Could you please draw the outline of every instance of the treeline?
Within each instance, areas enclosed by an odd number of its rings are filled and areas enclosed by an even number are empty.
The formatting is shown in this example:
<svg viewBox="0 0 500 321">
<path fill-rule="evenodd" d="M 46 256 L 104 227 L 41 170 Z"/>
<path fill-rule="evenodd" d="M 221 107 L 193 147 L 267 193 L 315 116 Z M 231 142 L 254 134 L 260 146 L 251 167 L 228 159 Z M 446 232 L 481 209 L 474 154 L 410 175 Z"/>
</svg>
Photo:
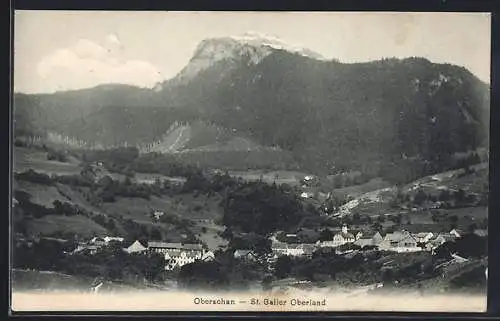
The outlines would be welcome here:
<svg viewBox="0 0 500 321">
<path fill-rule="evenodd" d="M 189 289 L 209 289 L 210 291 L 227 290 L 243 290 L 248 289 L 253 285 L 261 281 L 268 273 L 265 265 L 261 263 L 253 261 L 235 259 L 231 250 L 227 251 L 217 251 L 215 261 L 197 261 L 193 263 L 182 266 L 178 275 L 178 284 L 180 288 Z"/>
<path fill-rule="evenodd" d="M 165 263 L 164 259 L 161 255 L 153 253 L 141 254 L 129 254 L 123 251 L 121 244 L 112 245 L 99 249 L 95 255 L 81 254 L 77 253 L 69 255 L 64 253 L 73 251 L 76 247 L 75 242 L 66 242 L 64 243 L 53 240 L 41 239 L 37 242 L 33 242 L 31 246 L 24 244 L 14 248 L 13 263 L 14 268 L 45 270 L 61 272 L 73 275 L 78 275 L 103 278 L 109 280 L 140 282 L 144 280 L 155 281 L 162 279 Z"/>
<path fill-rule="evenodd" d="M 457 208 L 473 206 L 488 206 L 488 192 L 479 195 L 467 192 L 462 189 L 451 191 L 447 189 L 443 189 L 438 193 L 427 193 L 420 187 L 414 195 L 413 195 L 399 191 L 392 203 L 393 207 L 410 206 L 416 206 L 418 207 L 423 206 L 429 203 L 433 204 L 439 202 L 439 208 Z"/>
<path fill-rule="evenodd" d="M 450 152 L 448 153 L 440 153 L 435 157 L 431 159 L 425 159 L 416 157 L 404 159 L 393 159 L 391 162 L 381 165 L 378 175 L 388 181 L 395 184 L 407 184 L 419 178 L 451 170 L 463 169 L 467 173 L 471 173 L 472 171 L 471 167 L 484 161 L 477 152 L 468 153 L 466 156 L 456 157 Z"/>
<path fill-rule="evenodd" d="M 232 228 L 236 228 L 244 232 L 254 232 L 258 234 L 264 234 L 281 229 L 287 230 L 295 227 L 304 217 L 318 214 L 315 212 L 311 212 L 312 208 L 308 207 L 305 208 L 295 194 L 284 191 L 283 188 L 274 184 L 270 185 L 260 182 L 247 182 L 241 184 L 233 190 L 228 191 L 222 205 L 224 211 L 222 220 L 224 225 Z"/>
</svg>

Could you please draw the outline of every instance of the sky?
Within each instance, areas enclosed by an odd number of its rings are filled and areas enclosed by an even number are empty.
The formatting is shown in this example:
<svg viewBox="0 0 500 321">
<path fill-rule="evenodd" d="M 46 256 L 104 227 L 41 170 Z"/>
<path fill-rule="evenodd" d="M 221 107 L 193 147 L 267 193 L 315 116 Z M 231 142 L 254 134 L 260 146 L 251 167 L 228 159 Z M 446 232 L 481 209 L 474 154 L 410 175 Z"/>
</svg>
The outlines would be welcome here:
<svg viewBox="0 0 500 321">
<path fill-rule="evenodd" d="M 413 56 L 424 57 L 435 63 L 448 63 L 464 66 L 486 83 L 490 83 L 490 57 L 491 19 L 489 13 L 412 13 L 340 12 L 213 12 L 121 11 L 15 11 L 14 20 L 14 91 L 28 93 L 50 93 L 58 91 L 86 88 L 108 83 L 120 83 L 146 87 L 152 87 L 159 82 L 173 77 L 187 64 L 199 42 L 206 38 L 228 36 L 238 36 L 250 31 L 275 36 L 288 43 L 309 48 L 328 58 L 334 58 L 346 63 L 369 61 L 387 57 L 403 58 Z"/>
</svg>

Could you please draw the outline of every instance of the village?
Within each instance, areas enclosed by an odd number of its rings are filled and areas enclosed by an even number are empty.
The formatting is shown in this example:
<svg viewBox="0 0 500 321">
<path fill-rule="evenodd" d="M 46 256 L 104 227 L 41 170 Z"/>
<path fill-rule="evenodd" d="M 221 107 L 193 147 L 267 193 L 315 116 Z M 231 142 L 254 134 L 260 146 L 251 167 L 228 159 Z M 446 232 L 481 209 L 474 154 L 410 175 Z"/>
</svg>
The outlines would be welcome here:
<svg viewBox="0 0 500 321">
<path fill-rule="evenodd" d="M 428 231 L 411 232 L 404 229 L 383 235 L 381 232 L 359 231 L 350 230 L 347 225 L 343 225 L 340 231 L 334 234 L 332 240 L 320 241 L 313 243 L 301 243 L 296 234 L 284 234 L 280 232 L 273 233 L 269 238 L 271 245 L 271 252 L 263 256 L 258 254 L 255 250 L 244 248 L 232 249 L 234 259 L 257 261 L 264 261 L 269 264 L 270 269 L 279 257 L 283 256 L 311 258 L 314 252 L 320 249 L 333 249 L 337 255 L 341 255 L 364 250 L 376 250 L 384 252 L 407 253 L 426 251 L 434 255 L 435 249 L 446 242 L 453 242 L 467 233 L 459 229 L 453 229 L 448 232 L 435 233 Z M 222 249 L 208 249 L 203 244 L 197 243 L 166 242 L 154 240 L 143 242 L 136 240 L 131 244 L 121 249 L 128 254 L 149 253 L 157 253 L 163 255 L 165 262 L 165 270 L 170 271 L 180 268 L 185 265 L 199 261 L 211 261 L 215 259 L 215 252 Z M 102 236 L 104 237 L 94 237 L 86 242 L 79 242 L 76 248 L 67 254 L 85 253 L 91 255 L 96 254 L 98 250 L 114 243 L 122 244 L 125 238 L 119 237 Z M 487 237 L 487 230 L 477 229 L 471 232 L 479 237 Z M 467 260 L 456 255 L 457 260 Z"/>
</svg>

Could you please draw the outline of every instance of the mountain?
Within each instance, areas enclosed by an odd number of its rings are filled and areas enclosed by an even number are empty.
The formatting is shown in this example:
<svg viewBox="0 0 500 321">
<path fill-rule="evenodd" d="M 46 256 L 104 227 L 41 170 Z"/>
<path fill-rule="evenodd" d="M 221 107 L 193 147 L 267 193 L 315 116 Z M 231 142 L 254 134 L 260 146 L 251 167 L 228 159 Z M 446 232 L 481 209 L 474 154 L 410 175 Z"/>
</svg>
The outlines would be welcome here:
<svg viewBox="0 0 500 321">
<path fill-rule="evenodd" d="M 436 64 L 422 58 L 388 59 L 363 63 L 348 64 L 326 59 L 318 54 L 298 46 L 291 46 L 278 39 L 254 34 L 247 34 L 241 37 L 227 37 L 206 39 L 199 44 L 187 66 L 175 77 L 160 84 L 153 90 L 118 85 L 97 87 L 84 90 L 46 95 L 30 95 L 16 94 L 15 101 L 16 115 L 24 115 L 37 129 L 46 129 L 82 139 L 115 144 L 126 142 L 130 144 L 147 144 L 162 138 L 176 120 L 189 124 L 199 121 L 224 129 L 226 139 L 225 148 L 248 144 L 286 151 L 307 170 L 318 172 L 331 172 L 342 168 L 357 169 L 377 175 L 403 163 L 414 162 L 421 166 L 446 167 L 448 155 L 487 146 L 489 133 L 489 87 L 463 67 L 446 64 Z M 214 137 L 195 144 L 199 151 L 222 151 L 214 135 L 206 137 Z M 186 141 L 185 146 L 193 153 L 193 148 Z"/>
</svg>

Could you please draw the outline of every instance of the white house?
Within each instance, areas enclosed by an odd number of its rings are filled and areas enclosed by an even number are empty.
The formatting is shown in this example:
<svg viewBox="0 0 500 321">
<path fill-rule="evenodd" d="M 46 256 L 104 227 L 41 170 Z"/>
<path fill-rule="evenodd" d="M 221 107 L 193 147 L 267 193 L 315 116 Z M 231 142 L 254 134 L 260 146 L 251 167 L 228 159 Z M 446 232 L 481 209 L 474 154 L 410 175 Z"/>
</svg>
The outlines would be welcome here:
<svg viewBox="0 0 500 321">
<path fill-rule="evenodd" d="M 356 241 L 356 237 L 351 233 L 348 230 L 348 226 L 344 225 L 341 232 L 334 235 L 333 239 L 331 241 L 327 241 L 319 242 L 320 247 L 335 247 L 348 243 L 353 243 Z"/>
<path fill-rule="evenodd" d="M 353 243 L 363 248 L 365 246 L 378 246 L 383 240 L 383 238 L 379 231 L 375 232 L 377 233 L 366 233 L 362 236 L 356 239 L 357 240 Z"/>
<path fill-rule="evenodd" d="M 255 260 L 256 257 L 252 250 L 244 249 L 237 249 L 233 254 L 234 258 L 238 259 L 251 260 Z"/>
<path fill-rule="evenodd" d="M 422 232 L 418 233 L 412 234 L 415 239 L 420 243 L 426 243 L 430 240 L 431 240 L 434 235 L 432 232 Z"/>
<path fill-rule="evenodd" d="M 124 249 L 124 251 L 130 254 L 131 253 L 138 253 L 143 252 L 147 250 L 147 248 L 141 244 L 142 243 L 137 240 L 135 242 L 128 247 Z"/>
<path fill-rule="evenodd" d="M 172 270 L 177 267 L 181 267 L 184 265 L 192 263 L 197 260 L 201 260 L 203 254 L 200 252 L 193 252 L 181 251 L 179 252 L 172 250 L 165 252 L 165 260 L 168 262 L 165 267 L 166 270 Z"/>
<path fill-rule="evenodd" d="M 150 241 L 148 244 L 148 250 L 152 252 L 163 254 L 165 259 L 167 263 L 165 267 L 166 270 L 171 270 L 177 267 L 181 267 L 184 265 L 195 262 L 197 260 L 208 260 L 212 257 L 214 257 L 214 254 L 210 252 L 205 252 L 200 244 L 189 244 L 173 243 L 161 242 Z"/>
<path fill-rule="evenodd" d="M 313 253 L 316 248 L 315 244 L 309 244 L 301 243 L 293 244 L 281 242 L 273 242 L 271 248 L 273 253 L 276 257 L 284 255 L 291 256 L 309 256 Z"/>
<path fill-rule="evenodd" d="M 300 196 L 303 198 L 310 198 L 314 196 L 314 194 L 309 192 L 302 192 Z"/>
<path fill-rule="evenodd" d="M 114 237 L 106 236 L 103 238 L 106 243 L 108 243 L 112 241 L 121 242 L 125 241 L 123 237 Z"/>
<path fill-rule="evenodd" d="M 162 211 L 157 210 L 153 212 L 153 217 L 156 219 L 154 220 L 159 220 L 165 213 Z"/>
<path fill-rule="evenodd" d="M 462 230 L 458 229 L 452 229 L 449 233 L 456 238 L 459 238 L 464 234 Z"/>
</svg>

